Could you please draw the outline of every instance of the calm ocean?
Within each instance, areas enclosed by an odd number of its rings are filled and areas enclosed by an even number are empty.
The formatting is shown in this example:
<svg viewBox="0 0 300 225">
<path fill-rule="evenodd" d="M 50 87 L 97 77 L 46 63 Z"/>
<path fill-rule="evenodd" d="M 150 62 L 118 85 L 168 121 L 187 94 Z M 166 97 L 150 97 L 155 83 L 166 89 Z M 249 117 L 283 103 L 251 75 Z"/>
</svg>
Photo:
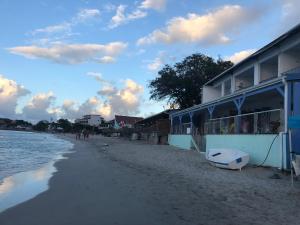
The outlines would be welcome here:
<svg viewBox="0 0 300 225">
<path fill-rule="evenodd" d="M 72 148 L 73 144 L 67 141 L 57 138 L 53 135 L 49 134 L 26 132 L 0 130 L 0 185 L 4 178 L 21 172 L 38 169 L 47 163 L 54 160 L 59 158 L 62 154 L 68 152 Z"/>
</svg>

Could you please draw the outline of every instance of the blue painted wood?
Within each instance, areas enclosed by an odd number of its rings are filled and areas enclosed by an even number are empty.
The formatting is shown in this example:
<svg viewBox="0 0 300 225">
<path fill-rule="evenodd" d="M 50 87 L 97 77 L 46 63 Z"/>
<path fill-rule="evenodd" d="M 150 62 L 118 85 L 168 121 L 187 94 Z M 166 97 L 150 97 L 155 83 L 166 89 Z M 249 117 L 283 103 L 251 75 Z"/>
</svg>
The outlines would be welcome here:
<svg viewBox="0 0 300 225">
<path fill-rule="evenodd" d="M 298 80 L 299 82 L 300 78 L 300 73 L 289 73 L 291 74 L 287 74 L 286 80 L 289 81 L 297 81 Z"/>
<path fill-rule="evenodd" d="M 237 97 L 236 96 L 232 98 L 227 99 L 219 102 L 216 102 L 211 105 L 206 106 L 206 107 L 195 109 L 191 109 L 190 113 L 191 112 L 198 112 L 202 110 L 208 110 L 211 115 L 210 110 L 215 108 L 216 106 L 232 101 L 236 100 L 235 99 L 241 98 L 245 97 L 244 98 L 258 94 L 266 92 L 273 90 L 275 90 L 278 88 L 282 88 L 284 87 L 282 83 L 281 83 L 266 87 L 256 90 L 243 94 L 242 94 Z M 180 115 L 182 116 L 190 112 L 186 112 L 180 113 L 180 111 L 178 115 Z M 238 103 L 244 103 L 245 99 L 243 99 L 243 101 Z M 213 113 L 213 110 L 212 111 Z"/>
<path fill-rule="evenodd" d="M 280 93 L 282 97 L 283 95 L 283 98 L 285 94 L 284 93 L 284 88 L 280 87 L 277 87 L 276 89 L 279 93 L 279 95 Z"/>
<path fill-rule="evenodd" d="M 296 116 L 290 116 L 288 119 L 288 128 L 291 129 L 300 129 L 300 115 Z"/>
<path fill-rule="evenodd" d="M 213 106 L 210 106 L 207 108 L 209 112 L 210 116 L 210 118 L 211 120 L 213 116 L 213 112 L 215 108 L 215 105 L 211 105 Z"/>
<path fill-rule="evenodd" d="M 236 107 L 239 115 L 240 113 L 241 115 L 241 109 L 244 102 L 246 98 L 247 97 L 243 96 L 238 98 L 237 98 L 233 100 L 235 105 L 236 105 Z"/>
<path fill-rule="evenodd" d="M 293 117 L 290 117 L 292 121 L 290 121 L 291 123 L 287 126 L 293 126 L 292 137 L 293 146 L 293 150 L 296 154 L 300 155 L 300 82 L 298 81 L 296 82 L 292 82 L 293 93 L 292 96 L 292 104 L 293 102 L 292 109 Z"/>
</svg>

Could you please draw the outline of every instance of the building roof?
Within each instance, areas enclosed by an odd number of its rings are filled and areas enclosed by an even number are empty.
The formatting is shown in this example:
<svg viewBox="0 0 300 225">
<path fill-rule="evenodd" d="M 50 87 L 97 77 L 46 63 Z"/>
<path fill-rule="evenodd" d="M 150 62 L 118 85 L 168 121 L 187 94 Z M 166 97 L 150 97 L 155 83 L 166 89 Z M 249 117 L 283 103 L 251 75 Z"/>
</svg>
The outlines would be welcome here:
<svg viewBox="0 0 300 225">
<path fill-rule="evenodd" d="M 300 24 L 298 24 L 290 30 L 274 40 L 251 55 L 240 62 L 236 64 L 227 70 L 223 72 L 207 82 L 205 85 L 210 85 L 215 81 L 220 79 L 227 75 L 227 74 L 232 72 L 239 67 L 252 60 L 256 58 L 264 53 L 273 47 L 278 45 L 280 44 L 288 38 L 297 33 L 300 32 Z"/>
<path fill-rule="evenodd" d="M 123 121 L 125 124 L 129 124 L 133 125 L 137 122 L 143 120 L 143 118 L 141 117 L 133 117 L 129 116 L 115 115 L 115 119 L 117 123 L 119 123 Z"/>
<path fill-rule="evenodd" d="M 169 118 L 169 116 L 170 114 L 176 112 L 174 111 L 179 111 L 176 109 L 170 109 L 163 111 L 156 114 L 150 116 L 142 120 L 137 122 L 136 124 L 137 124 L 141 125 L 150 121 L 151 121 L 164 118 L 165 117 Z"/>
</svg>

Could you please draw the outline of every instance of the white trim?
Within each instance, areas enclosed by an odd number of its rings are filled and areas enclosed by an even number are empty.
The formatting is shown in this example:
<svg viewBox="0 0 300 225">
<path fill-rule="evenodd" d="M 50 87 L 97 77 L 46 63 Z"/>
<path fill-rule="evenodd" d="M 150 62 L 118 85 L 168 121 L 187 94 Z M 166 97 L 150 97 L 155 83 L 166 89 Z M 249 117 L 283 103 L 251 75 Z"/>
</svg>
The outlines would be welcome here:
<svg viewBox="0 0 300 225">
<path fill-rule="evenodd" d="M 285 126 L 285 133 L 288 133 L 288 106 L 289 108 L 288 103 L 288 96 L 289 98 L 288 94 L 289 94 L 288 90 L 289 92 L 288 87 L 288 82 L 285 80 L 283 80 L 284 86 L 284 110 Z"/>
</svg>

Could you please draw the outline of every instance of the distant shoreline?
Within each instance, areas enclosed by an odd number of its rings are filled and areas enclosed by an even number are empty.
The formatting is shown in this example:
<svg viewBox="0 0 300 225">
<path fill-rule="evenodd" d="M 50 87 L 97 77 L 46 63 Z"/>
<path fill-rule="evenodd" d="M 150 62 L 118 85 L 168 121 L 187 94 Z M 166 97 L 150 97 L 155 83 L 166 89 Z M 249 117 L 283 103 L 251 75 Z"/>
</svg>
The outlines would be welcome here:
<svg viewBox="0 0 300 225">
<path fill-rule="evenodd" d="M 16 131 L 31 132 L 39 132 L 41 131 L 31 130 L 22 129 L 12 128 L 0 128 L 0 130 L 7 131 Z M 47 133 L 45 132 L 40 132 L 43 133 Z"/>
</svg>

